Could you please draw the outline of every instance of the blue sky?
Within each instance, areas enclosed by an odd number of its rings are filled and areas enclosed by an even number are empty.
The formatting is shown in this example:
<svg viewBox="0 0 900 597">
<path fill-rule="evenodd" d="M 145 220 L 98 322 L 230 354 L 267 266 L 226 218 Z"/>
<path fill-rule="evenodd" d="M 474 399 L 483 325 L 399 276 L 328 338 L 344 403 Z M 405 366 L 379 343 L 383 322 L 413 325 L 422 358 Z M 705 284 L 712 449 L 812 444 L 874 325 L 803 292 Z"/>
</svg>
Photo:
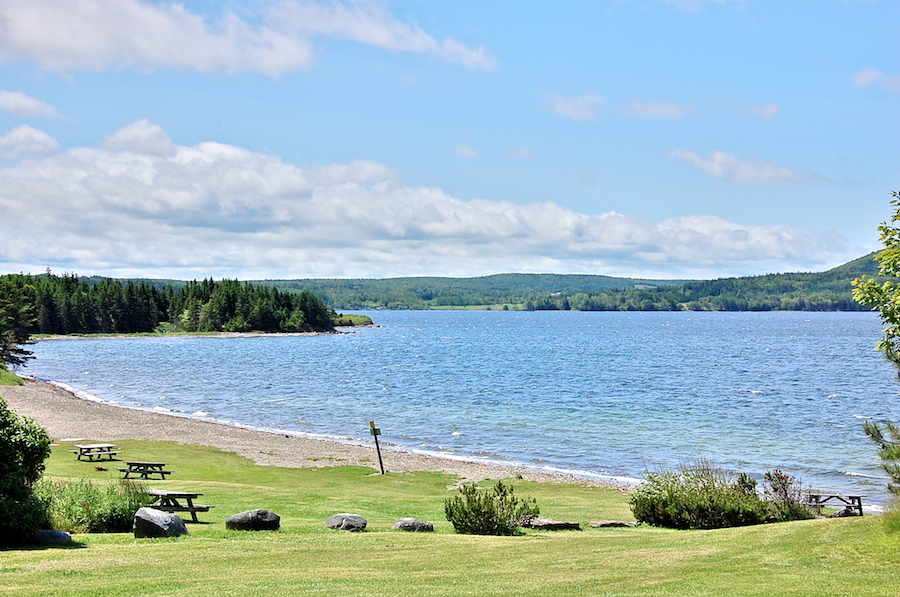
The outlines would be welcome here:
<svg viewBox="0 0 900 597">
<path fill-rule="evenodd" d="M 899 189 L 900 71 L 895 35 L 900 2 L 854 1 L 703 0 L 340 2 L 302 0 L 157 2 L 146 0 L 6 0 L 0 11 L 0 272 L 63 271 L 111 276 L 280 278 L 313 277 L 474 276 L 505 272 L 589 273 L 659 278 L 701 278 L 826 269 L 878 248 L 877 224 L 890 217 L 890 191 Z"/>
</svg>

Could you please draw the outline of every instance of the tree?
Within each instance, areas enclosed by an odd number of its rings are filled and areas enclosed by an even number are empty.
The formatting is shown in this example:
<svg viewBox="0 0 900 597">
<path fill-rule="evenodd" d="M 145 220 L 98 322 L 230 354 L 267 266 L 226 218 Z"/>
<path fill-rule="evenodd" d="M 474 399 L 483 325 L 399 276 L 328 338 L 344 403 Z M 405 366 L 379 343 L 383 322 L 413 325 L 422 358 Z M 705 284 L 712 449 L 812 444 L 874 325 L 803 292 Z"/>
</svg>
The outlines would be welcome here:
<svg viewBox="0 0 900 597">
<path fill-rule="evenodd" d="M 33 357 L 31 351 L 22 347 L 31 343 L 29 329 L 34 322 L 32 302 L 26 298 L 24 290 L 18 287 L 8 279 L 1 279 L 0 284 L 0 361 L 6 365 L 20 366 Z"/>
<path fill-rule="evenodd" d="M 880 274 L 889 278 L 883 282 L 863 276 L 853 281 L 853 295 L 855 300 L 878 311 L 885 326 L 883 337 L 876 346 L 896 366 L 900 367 L 900 286 L 892 278 L 900 277 L 900 228 L 897 224 L 900 220 L 900 193 L 893 191 L 891 204 L 895 209 L 890 222 L 883 222 L 878 228 L 881 233 L 880 239 L 885 247 L 876 257 L 880 267 Z M 887 421 L 883 426 L 877 422 L 866 421 L 864 431 L 873 442 L 880 446 L 880 456 L 882 460 L 882 467 L 892 477 L 887 489 L 900 496 L 900 433 L 900 429 L 891 421 Z"/>
<path fill-rule="evenodd" d="M 0 511 L 3 515 L 0 519 L 0 545 L 11 545 L 31 542 L 46 517 L 46 511 L 41 502 L 35 498 L 32 492 L 32 485 L 43 475 L 45 459 L 50 455 L 50 440 L 45 430 L 29 419 L 17 417 L 16 413 L 7 407 L 6 403 L 0 397 Z"/>
</svg>

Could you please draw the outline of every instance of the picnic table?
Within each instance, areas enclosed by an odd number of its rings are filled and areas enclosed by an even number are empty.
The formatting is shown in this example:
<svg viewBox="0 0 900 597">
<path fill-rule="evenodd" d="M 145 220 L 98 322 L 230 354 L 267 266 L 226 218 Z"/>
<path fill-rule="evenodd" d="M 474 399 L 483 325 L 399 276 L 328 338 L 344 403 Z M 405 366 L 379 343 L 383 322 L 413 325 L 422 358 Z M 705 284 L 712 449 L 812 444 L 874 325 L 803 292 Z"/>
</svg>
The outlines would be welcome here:
<svg viewBox="0 0 900 597">
<path fill-rule="evenodd" d="M 164 490 L 148 490 L 147 494 L 157 497 L 156 501 L 149 507 L 156 509 L 172 513 L 181 512 L 190 512 L 193 522 L 199 522 L 196 513 L 199 512 L 207 512 L 215 506 L 210 505 L 198 504 L 193 503 L 193 500 L 204 494 L 198 493 Z"/>
<path fill-rule="evenodd" d="M 842 507 L 845 509 L 857 512 L 859 516 L 863 516 L 862 499 L 863 495 L 847 495 L 820 493 L 810 493 L 809 498 L 808 505 L 818 511 L 816 512 L 821 512 L 823 506 L 836 507 Z"/>
<path fill-rule="evenodd" d="M 95 459 L 100 460 L 104 458 L 111 460 L 120 452 L 115 444 L 105 443 L 94 443 L 92 444 L 73 444 L 74 450 L 70 450 L 70 452 L 77 454 L 77 459 L 82 461 L 82 457 L 86 457 L 90 462 Z"/>
<path fill-rule="evenodd" d="M 150 479 L 152 475 L 159 475 L 161 480 L 165 480 L 166 476 L 173 472 L 165 469 L 166 463 L 156 462 L 126 462 L 127 467 L 120 467 L 118 470 L 124 473 L 124 478 L 127 479 L 134 475 L 143 479 Z"/>
</svg>

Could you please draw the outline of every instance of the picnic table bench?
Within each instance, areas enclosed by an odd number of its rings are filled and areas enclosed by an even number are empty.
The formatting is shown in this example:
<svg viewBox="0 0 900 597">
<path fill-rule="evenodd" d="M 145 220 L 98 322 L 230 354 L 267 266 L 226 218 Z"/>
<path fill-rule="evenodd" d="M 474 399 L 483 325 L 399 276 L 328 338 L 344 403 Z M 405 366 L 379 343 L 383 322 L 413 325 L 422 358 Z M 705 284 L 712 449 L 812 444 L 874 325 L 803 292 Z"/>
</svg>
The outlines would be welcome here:
<svg viewBox="0 0 900 597">
<path fill-rule="evenodd" d="M 166 463 L 156 462 L 126 462 L 127 466 L 118 468 L 119 471 L 124 473 L 124 478 L 127 479 L 134 475 L 143 479 L 150 479 L 152 475 L 159 475 L 161 480 L 165 480 L 166 475 L 172 474 L 172 471 L 164 470 Z"/>
<path fill-rule="evenodd" d="M 820 512 L 824 506 L 835 507 L 842 507 L 845 509 L 857 512 L 859 516 L 863 516 L 862 499 L 863 495 L 847 495 L 820 493 L 810 493 L 807 504 L 818 512 Z"/>
<path fill-rule="evenodd" d="M 114 456 L 120 453 L 115 444 L 103 443 L 96 443 L 92 444 L 73 444 L 74 450 L 70 450 L 70 452 L 77 454 L 77 459 L 82 461 L 82 457 L 86 457 L 89 461 L 93 461 L 95 457 L 98 460 L 105 458 L 112 460 Z"/>
<path fill-rule="evenodd" d="M 204 494 L 198 493 L 164 490 L 148 490 L 147 493 L 157 498 L 155 502 L 149 507 L 156 509 L 172 513 L 181 512 L 190 512 L 193 522 L 199 522 L 196 512 L 207 512 L 215 506 L 210 505 L 198 504 L 193 503 L 193 500 Z M 184 503 L 178 501 L 183 499 Z"/>
</svg>

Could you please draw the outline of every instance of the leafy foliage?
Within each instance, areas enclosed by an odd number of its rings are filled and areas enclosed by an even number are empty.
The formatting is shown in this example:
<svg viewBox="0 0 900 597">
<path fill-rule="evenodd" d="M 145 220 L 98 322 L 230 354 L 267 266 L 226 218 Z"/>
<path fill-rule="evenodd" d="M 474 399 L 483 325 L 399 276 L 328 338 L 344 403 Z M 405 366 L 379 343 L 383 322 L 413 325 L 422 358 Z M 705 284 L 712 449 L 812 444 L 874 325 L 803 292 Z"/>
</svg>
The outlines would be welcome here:
<svg viewBox="0 0 900 597">
<path fill-rule="evenodd" d="M 766 521 L 769 516 L 769 509 L 765 501 L 761 500 L 754 490 L 755 482 L 743 475 L 736 479 L 724 471 L 707 463 L 701 463 L 678 473 L 667 471 L 659 474 L 647 473 L 644 483 L 631 495 L 632 512 L 637 520 L 656 526 L 680 529 L 708 529 L 759 524 Z"/>
<path fill-rule="evenodd" d="M 22 544 L 31 541 L 45 518 L 45 513 L 40 502 L 35 499 L 32 493 L 32 486 L 41 476 L 44 470 L 44 462 L 50 453 L 50 440 L 44 429 L 36 425 L 32 420 L 18 417 L 0 397 L 0 513 L 0 545 Z"/>
<path fill-rule="evenodd" d="M 854 298 L 860 303 L 878 311 L 885 326 L 882 339 L 876 346 L 892 362 L 900 368 L 900 286 L 892 278 L 882 282 L 862 276 L 854 281 Z M 870 439 L 880 447 L 880 454 L 883 469 L 890 475 L 891 480 L 888 484 L 888 489 L 895 494 L 900 495 L 900 431 L 893 422 L 887 421 L 883 426 L 877 422 L 865 422 L 864 431 Z M 891 204 L 895 209 L 890 222 L 883 222 L 878 228 L 881 233 L 880 239 L 884 245 L 884 249 L 876 255 L 876 259 L 880 265 L 880 274 L 894 278 L 900 276 L 900 229 L 897 225 L 900 220 L 900 193 L 893 191 Z"/>
<path fill-rule="evenodd" d="M 31 351 L 22 347 L 30 343 L 30 329 L 33 323 L 32 306 L 25 289 L 18 287 L 9 280 L 0 278 L 0 365 L 20 366 L 33 357 Z"/>
<path fill-rule="evenodd" d="M 474 484 L 464 484 L 460 486 L 458 495 L 445 501 L 445 515 L 457 533 L 483 535 L 514 535 L 524 525 L 539 514 L 539 509 L 534 500 L 529 498 L 519 499 L 514 495 L 513 488 L 499 481 L 490 489 L 480 489 Z"/>
<path fill-rule="evenodd" d="M 49 524 L 53 529 L 73 533 L 129 532 L 132 528 L 134 516 L 139 508 L 150 505 L 155 498 L 147 494 L 145 488 L 137 481 L 121 479 L 114 483 L 102 485 L 95 484 L 86 479 L 70 480 L 55 480 L 43 479 L 35 485 L 35 497 L 46 506 Z"/>
<path fill-rule="evenodd" d="M 766 489 L 764 493 L 769 506 L 772 519 L 780 522 L 815 518 L 816 514 L 803 500 L 801 486 L 795 477 L 786 473 L 779 469 L 765 472 Z"/>
</svg>

